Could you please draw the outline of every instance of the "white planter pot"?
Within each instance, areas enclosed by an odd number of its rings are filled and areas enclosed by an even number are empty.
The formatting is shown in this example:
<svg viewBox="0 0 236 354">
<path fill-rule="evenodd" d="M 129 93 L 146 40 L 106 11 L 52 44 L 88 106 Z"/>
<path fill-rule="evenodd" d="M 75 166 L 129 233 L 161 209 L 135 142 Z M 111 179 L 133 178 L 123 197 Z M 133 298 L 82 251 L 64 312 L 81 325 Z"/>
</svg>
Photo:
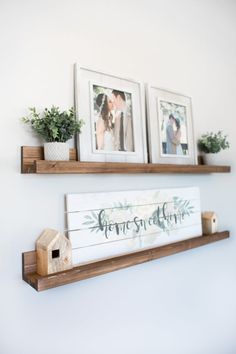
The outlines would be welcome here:
<svg viewBox="0 0 236 354">
<path fill-rule="evenodd" d="M 53 142 L 49 143 L 44 143 L 44 158 L 45 160 L 56 161 L 68 161 L 69 159 L 69 146 L 67 143 L 57 142 Z"/>
<path fill-rule="evenodd" d="M 228 153 L 225 151 L 221 151 L 217 153 L 208 153 L 204 154 L 203 159 L 204 157 L 204 163 L 207 165 L 227 165 L 229 164 L 228 157 Z"/>
</svg>

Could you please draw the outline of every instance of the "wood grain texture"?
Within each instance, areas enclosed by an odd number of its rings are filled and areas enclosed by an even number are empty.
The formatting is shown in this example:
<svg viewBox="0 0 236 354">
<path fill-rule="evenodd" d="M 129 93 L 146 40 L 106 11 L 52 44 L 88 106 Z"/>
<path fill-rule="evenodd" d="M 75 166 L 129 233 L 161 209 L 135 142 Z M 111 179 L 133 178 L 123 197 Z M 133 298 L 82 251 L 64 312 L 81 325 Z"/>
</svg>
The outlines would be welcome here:
<svg viewBox="0 0 236 354">
<path fill-rule="evenodd" d="M 150 164 L 128 163 L 115 163 L 87 162 L 70 161 L 68 162 L 59 161 L 55 162 L 49 161 L 35 161 L 35 169 L 36 173 L 43 174 L 66 174 L 68 173 L 73 174 L 73 173 L 77 174 L 110 173 L 108 174 L 117 173 L 122 174 L 145 173 L 161 173 L 168 174 L 172 173 L 191 174 L 213 173 L 226 172 L 230 172 L 230 166 L 217 166 L 195 165 L 172 165 Z"/>
<path fill-rule="evenodd" d="M 172 173 L 191 174 L 218 173 L 223 173 L 230 172 L 230 166 L 218 166 L 196 165 L 184 165 L 162 164 L 125 163 L 105 162 L 83 162 L 77 161 L 77 156 L 76 149 L 70 149 L 70 161 L 47 161 L 43 160 L 43 147 L 37 147 L 23 146 L 21 149 L 21 173 L 55 174 L 83 174 L 106 173 L 132 174 L 137 173 L 159 173 L 168 174 Z"/>
<path fill-rule="evenodd" d="M 202 234 L 202 229 L 200 207 L 200 193 L 198 187 L 189 187 L 187 188 L 155 189 L 148 190 L 107 192 L 91 193 L 75 193 L 66 195 L 66 211 L 68 236 L 71 242 L 73 264 L 77 266 L 85 263 L 119 255 L 134 252 L 153 247 L 158 247 L 168 243 L 175 242 L 193 237 Z"/>
<path fill-rule="evenodd" d="M 230 235 L 228 230 L 210 235 L 201 236 L 167 245 L 120 256 L 79 266 L 66 271 L 60 272 L 46 276 L 41 276 L 36 273 L 36 251 L 27 252 L 22 254 L 23 262 L 23 279 L 35 289 L 40 291 L 67 284 L 103 274 L 145 262 L 160 258 L 205 245 L 228 238 Z"/>
<path fill-rule="evenodd" d="M 44 150 L 42 146 L 22 146 L 21 149 L 21 173 L 36 173 L 35 165 L 35 161 L 41 160 L 44 161 Z M 77 159 L 77 154 L 76 149 L 70 149 L 70 161 L 76 161 Z"/>
<path fill-rule="evenodd" d="M 71 243 L 67 237 L 56 230 L 47 228 L 41 234 L 38 238 L 36 242 L 37 266 L 37 273 L 40 275 L 48 275 L 57 272 L 67 270 L 72 268 L 72 258 Z"/>
</svg>

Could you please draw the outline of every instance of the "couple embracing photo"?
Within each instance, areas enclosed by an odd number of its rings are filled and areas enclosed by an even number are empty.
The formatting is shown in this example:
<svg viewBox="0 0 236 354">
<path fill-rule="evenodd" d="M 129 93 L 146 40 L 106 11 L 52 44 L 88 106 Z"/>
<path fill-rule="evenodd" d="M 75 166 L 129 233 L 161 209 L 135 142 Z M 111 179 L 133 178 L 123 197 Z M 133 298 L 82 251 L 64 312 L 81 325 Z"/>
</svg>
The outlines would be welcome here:
<svg viewBox="0 0 236 354">
<path fill-rule="evenodd" d="M 107 152 L 114 152 L 118 151 L 123 152 L 133 152 L 134 150 L 132 106 L 131 94 L 126 92 L 113 89 L 114 90 L 95 85 L 93 86 L 94 100 L 94 110 L 95 128 L 96 150 Z"/>
<path fill-rule="evenodd" d="M 159 119 L 160 127 L 160 136 L 162 152 L 162 156 L 169 156 L 167 157 L 176 156 L 188 156 L 189 152 L 187 128 L 187 109 L 185 105 L 172 102 L 167 100 L 161 99 L 158 103 L 160 121 Z"/>
</svg>

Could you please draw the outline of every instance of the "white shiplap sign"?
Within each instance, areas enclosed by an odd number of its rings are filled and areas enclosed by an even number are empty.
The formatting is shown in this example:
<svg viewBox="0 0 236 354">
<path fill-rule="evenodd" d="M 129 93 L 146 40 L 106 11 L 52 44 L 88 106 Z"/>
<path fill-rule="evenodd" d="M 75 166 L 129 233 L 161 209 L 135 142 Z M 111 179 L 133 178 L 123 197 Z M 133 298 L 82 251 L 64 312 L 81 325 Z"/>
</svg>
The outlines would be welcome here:
<svg viewBox="0 0 236 354">
<path fill-rule="evenodd" d="M 111 257 L 144 249 L 158 246 L 201 235 L 202 231 L 199 189 L 195 187 L 189 188 L 130 191 L 95 193 L 67 194 L 66 199 L 68 234 L 72 244 L 72 252 L 73 264 L 81 264 L 92 261 Z"/>
</svg>

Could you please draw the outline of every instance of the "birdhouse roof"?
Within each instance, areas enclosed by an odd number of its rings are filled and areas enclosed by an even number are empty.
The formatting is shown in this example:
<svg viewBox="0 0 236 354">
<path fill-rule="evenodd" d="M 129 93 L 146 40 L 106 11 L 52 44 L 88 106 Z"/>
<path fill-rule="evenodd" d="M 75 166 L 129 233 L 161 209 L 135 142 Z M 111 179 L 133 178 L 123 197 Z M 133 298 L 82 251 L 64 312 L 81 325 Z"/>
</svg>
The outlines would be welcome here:
<svg viewBox="0 0 236 354">
<path fill-rule="evenodd" d="M 207 219 L 215 218 L 216 217 L 216 213 L 215 212 L 207 211 L 208 212 L 203 212 L 202 214 L 202 218 Z"/>
<path fill-rule="evenodd" d="M 42 233 L 38 238 L 36 242 L 36 244 L 37 248 L 41 248 L 46 250 L 51 248 L 57 240 L 61 237 L 65 237 L 64 235 L 60 234 L 57 230 L 49 229 L 45 229 Z"/>
</svg>

